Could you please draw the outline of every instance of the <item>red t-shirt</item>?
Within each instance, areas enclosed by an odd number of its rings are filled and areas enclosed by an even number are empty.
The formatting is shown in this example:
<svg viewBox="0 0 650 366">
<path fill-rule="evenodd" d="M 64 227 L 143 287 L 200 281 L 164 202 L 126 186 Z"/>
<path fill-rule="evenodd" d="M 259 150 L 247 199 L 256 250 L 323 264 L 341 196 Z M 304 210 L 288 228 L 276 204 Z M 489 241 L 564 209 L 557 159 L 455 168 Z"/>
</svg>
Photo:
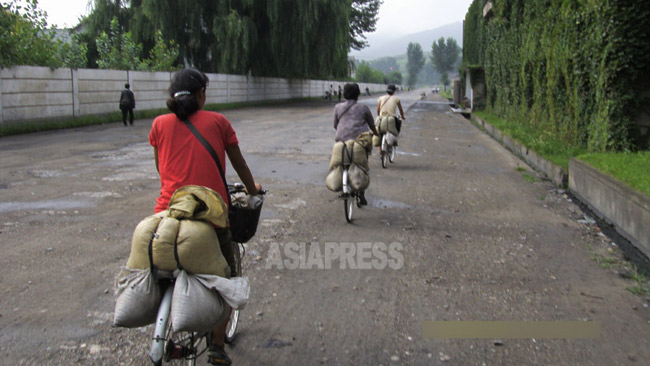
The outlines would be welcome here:
<svg viewBox="0 0 650 366">
<path fill-rule="evenodd" d="M 212 156 L 191 132 L 186 125 L 173 114 L 165 114 L 155 118 L 152 127 L 149 138 L 150 144 L 158 150 L 158 165 L 161 182 L 161 190 L 155 208 L 156 213 L 167 209 L 170 198 L 177 189 L 185 185 L 195 185 L 208 187 L 219 193 L 227 203 L 225 186 Z M 208 141 L 217 154 L 225 175 L 225 149 L 239 143 L 236 134 L 231 124 L 223 115 L 213 112 L 200 110 L 189 117 L 190 121 Z"/>
</svg>

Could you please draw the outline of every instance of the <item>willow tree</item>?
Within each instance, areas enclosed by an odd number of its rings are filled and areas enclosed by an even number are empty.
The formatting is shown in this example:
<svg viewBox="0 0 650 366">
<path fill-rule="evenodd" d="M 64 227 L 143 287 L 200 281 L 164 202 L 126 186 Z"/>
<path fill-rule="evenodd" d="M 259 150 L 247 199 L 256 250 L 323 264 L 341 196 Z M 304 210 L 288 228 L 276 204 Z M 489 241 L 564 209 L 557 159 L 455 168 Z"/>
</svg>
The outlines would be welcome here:
<svg viewBox="0 0 650 366">
<path fill-rule="evenodd" d="M 380 7 L 384 1 L 381 0 L 352 0 L 351 4 L 350 23 L 350 39 L 351 49 L 360 50 L 368 45 L 364 33 L 373 32 L 376 30 L 377 15 Z"/>
<path fill-rule="evenodd" d="M 364 29 L 371 32 L 375 24 L 377 7 L 372 8 L 371 4 L 379 4 L 380 0 L 269 0 L 265 1 L 243 0 L 141 0 L 141 6 L 133 11 L 132 31 L 136 33 L 136 40 L 145 44 L 145 28 L 161 30 L 165 39 L 174 41 L 180 46 L 184 61 L 205 71 L 244 74 L 251 73 L 258 76 L 315 77 L 346 76 L 348 72 L 347 56 L 353 37 L 361 35 Z M 352 14 L 359 4 L 369 7 L 370 15 L 352 18 Z"/>
<path fill-rule="evenodd" d="M 143 60 L 155 45 L 155 34 L 160 31 L 165 41 L 172 41 L 179 46 L 179 61 L 199 68 L 207 72 L 246 74 L 265 76 L 322 78 L 347 76 L 349 72 L 348 50 L 365 46 L 362 33 L 374 30 L 377 12 L 382 0 L 261 0 L 94 0 L 94 9 L 86 23 L 90 30 L 88 37 L 92 39 L 109 27 L 112 18 L 117 16 L 122 32 L 131 32 L 134 41 L 143 46 Z"/>
</svg>

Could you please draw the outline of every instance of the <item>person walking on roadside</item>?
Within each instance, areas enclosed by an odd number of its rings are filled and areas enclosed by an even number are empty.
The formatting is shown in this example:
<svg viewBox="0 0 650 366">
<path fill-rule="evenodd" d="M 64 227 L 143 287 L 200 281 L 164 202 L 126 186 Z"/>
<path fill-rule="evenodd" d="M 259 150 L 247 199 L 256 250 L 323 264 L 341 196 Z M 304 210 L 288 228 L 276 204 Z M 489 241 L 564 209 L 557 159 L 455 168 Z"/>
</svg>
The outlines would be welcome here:
<svg viewBox="0 0 650 366">
<path fill-rule="evenodd" d="M 342 93 L 342 89 L 340 85 L 338 87 L 338 101 L 341 102 Z"/>
<path fill-rule="evenodd" d="M 134 119 L 134 115 L 133 110 L 136 104 L 134 94 L 130 89 L 130 85 L 131 84 L 127 83 L 124 85 L 125 89 L 121 93 L 119 103 L 119 107 L 122 113 L 122 119 L 124 126 L 127 126 L 127 112 L 129 115 L 129 121 L 131 126 L 133 126 Z"/>
</svg>

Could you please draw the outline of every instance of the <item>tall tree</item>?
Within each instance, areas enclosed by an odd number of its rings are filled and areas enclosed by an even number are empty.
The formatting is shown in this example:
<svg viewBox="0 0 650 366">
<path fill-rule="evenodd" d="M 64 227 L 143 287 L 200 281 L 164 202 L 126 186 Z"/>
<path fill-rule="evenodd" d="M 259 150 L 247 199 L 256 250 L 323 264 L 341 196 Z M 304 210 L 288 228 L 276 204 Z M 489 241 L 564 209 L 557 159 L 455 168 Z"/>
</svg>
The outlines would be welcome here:
<svg viewBox="0 0 650 366">
<path fill-rule="evenodd" d="M 99 68 L 104 69 L 131 70 L 146 70 L 146 64 L 140 59 L 139 55 L 141 52 L 141 46 L 133 41 L 131 34 L 128 32 L 124 33 L 120 32 L 118 21 L 116 17 L 112 20 L 109 32 L 102 32 L 96 41 L 99 57 L 97 61 Z"/>
<path fill-rule="evenodd" d="M 377 16 L 379 9 L 383 2 L 382 0 L 352 0 L 350 16 L 350 47 L 356 50 L 360 50 L 368 45 L 364 33 L 374 32 L 376 29 Z"/>
<path fill-rule="evenodd" d="M 461 51 L 455 39 L 451 38 L 447 38 L 446 43 L 444 37 L 440 37 L 437 42 L 433 41 L 432 47 L 431 60 L 434 68 L 441 74 L 440 79 L 445 86 L 449 85 L 448 72 L 453 70 L 453 68 L 457 61 Z"/>
<path fill-rule="evenodd" d="M 7 67 L 18 65 L 28 65 L 58 67 L 60 63 L 57 56 L 57 45 L 53 40 L 53 32 L 48 30 L 45 12 L 38 8 L 38 2 L 34 0 L 26 0 L 23 5 L 14 0 L 6 5 L 2 4 L 0 15 L 0 67 Z"/>
<path fill-rule="evenodd" d="M 407 48 L 407 63 L 408 81 L 408 85 L 412 87 L 416 85 L 418 79 L 418 75 L 424 64 L 425 60 L 422 49 L 421 44 L 410 42 Z"/>
</svg>

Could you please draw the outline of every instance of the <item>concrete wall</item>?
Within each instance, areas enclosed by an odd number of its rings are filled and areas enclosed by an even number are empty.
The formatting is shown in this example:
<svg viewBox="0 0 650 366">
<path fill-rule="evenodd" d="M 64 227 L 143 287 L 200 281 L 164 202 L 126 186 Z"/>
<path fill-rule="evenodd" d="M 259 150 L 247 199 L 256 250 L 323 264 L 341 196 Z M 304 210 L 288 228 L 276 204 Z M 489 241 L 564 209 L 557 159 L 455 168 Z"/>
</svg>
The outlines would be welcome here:
<svg viewBox="0 0 650 366">
<path fill-rule="evenodd" d="M 569 165 L 569 187 L 571 192 L 607 222 L 615 226 L 618 232 L 631 242 L 648 257 L 650 257 L 650 198 L 634 190 L 617 180 L 602 173 L 585 162 L 575 159 L 571 159 Z"/>
<path fill-rule="evenodd" d="M 119 70 L 75 69 L 51 69 L 47 67 L 18 66 L 8 69 L 0 69 L 0 123 L 28 121 L 57 118 L 68 118 L 117 112 L 120 93 L 125 83 L 129 82 L 136 98 L 136 110 L 159 109 L 166 109 L 167 90 L 172 76 L 171 72 L 146 72 Z M 323 96 L 331 84 L 338 91 L 338 85 L 344 86 L 344 81 L 287 79 L 279 78 L 249 77 L 240 75 L 208 74 L 209 81 L 207 103 L 249 102 Z M 359 83 L 362 93 L 367 86 L 371 92 L 385 92 L 385 85 Z"/>
</svg>

